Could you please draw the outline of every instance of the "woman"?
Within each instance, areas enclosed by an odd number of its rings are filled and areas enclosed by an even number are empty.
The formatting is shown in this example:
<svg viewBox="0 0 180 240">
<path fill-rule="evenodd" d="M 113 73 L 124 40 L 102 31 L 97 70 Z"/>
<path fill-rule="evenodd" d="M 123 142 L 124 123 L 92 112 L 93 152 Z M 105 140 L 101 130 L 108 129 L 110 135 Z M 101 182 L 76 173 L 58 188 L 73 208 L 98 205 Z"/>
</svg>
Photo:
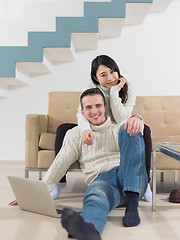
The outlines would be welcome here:
<svg viewBox="0 0 180 240">
<path fill-rule="evenodd" d="M 111 120 L 117 123 L 127 121 L 128 118 L 131 117 L 132 111 L 135 104 L 136 97 L 134 89 L 126 80 L 120 73 L 119 67 L 113 59 L 108 56 L 104 55 L 100 55 L 93 60 L 91 66 L 91 77 L 92 81 L 87 88 L 93 88 L 97 87 L 102 91 L 104 95 L 106 100 L 107 106 L 106 114 L 110 116 Z M 93 143 L 93 134 L 89 123 L 84 117 L 81 112 L 81 107 L 79 106 L 77 115 L 78 125 L 83 132 L 82 137 L 82 143 L 90 145 Z M 144 127 L 144 133 L 143 135 L 145 143 L 146 159 L 146 166 L 149 182 L 150 180 L 151 153 L 152 144 L 150 132 L 150 128 L 146 125 Z M 62 145 L 63 140 L 67 130 L 72 128 L 77 125 L 69 123 L 66 123 L 61 125 L 57 128 L 55 146 L 55 154 L 57 155 Z M 51 193 L 51 198 L 56 199 L 59 195 L 61 190 L 66 184 L 66 176 L 64 176 L 59 183 Z M 149 183 L 148 187 L 144 197 L 146 201 L 151 201 L 152 197 L 152 194 Z M 134 132 L 137 133 L 139 126 L 134 126 Z M 140 115 L 136 114 L 136 116 L 141 117 Z"/>
</svg>

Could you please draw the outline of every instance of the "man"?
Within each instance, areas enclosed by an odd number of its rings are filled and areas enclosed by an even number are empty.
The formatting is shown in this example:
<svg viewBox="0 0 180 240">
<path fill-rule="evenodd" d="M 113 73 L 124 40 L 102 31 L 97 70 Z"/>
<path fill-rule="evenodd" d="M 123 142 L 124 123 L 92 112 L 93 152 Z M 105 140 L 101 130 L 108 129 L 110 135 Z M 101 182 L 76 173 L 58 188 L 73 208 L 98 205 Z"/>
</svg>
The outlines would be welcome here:
<svg viewBox="0 0 180 240">
<path fill-rule="evenodd" d="M 105 117 L 106 107 L 105 100 L 102 93 L 98 88 L 90 89 L 83 92 L 80 98 L 82 110 L 82 113 L 90 123 L 93 131 L 93 145 L 83 144 L 81 140 L 81 131 L 78 126 L 68 131 L 65 137 L 63 145 L 61 149 L 45 176 L 44 180 L 47 184 L 50 191 L 55 187 L 59 180 L 66 172 L 72 164 L 78 159 L 82 170 L 86 175 L 86 181 L 88 185 L 83 201 L 83 208 L 81 214 L 76 213 L 71 209 L 67 208 L 63 210 L 61 224 L 67 230 L 69 237 L 81 240 L 101 240 L 100 235 L 104 228 L 107 221 L 108 213 L 119 205 L 126 205 L 125 215 L 123 219 L 123 226 L 128 227 L 137 226 L 140 222 L 138 211 L 138 201 L 144 194 L 148 182 L 145 163 L 145 153 L 144 142 L 141 131 L 142 129 L 142 120 L 137 117 L 133 117 L 128 120 L 125 125 L 112 123 L 109 117 Z"/>
</svg>

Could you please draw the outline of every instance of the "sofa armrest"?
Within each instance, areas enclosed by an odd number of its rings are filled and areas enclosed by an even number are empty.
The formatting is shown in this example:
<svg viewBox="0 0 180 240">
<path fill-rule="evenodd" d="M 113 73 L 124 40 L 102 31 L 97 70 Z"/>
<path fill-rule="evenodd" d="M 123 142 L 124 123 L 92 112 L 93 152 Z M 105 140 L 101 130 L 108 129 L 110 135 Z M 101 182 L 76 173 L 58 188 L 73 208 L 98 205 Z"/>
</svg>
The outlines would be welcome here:
<svg viewBox="0 0 180 240">
<path fill-rule="evenodd" d="M 27 114 L 25 120 L 25 167 L 28 168 L 37 168 L 38 166 L 38 158 L 39 142 L 40 134 L 43 132 L 47 132 L 47 127 L 48 117 L 47 115 L 35 114 Z"/>
</svg>

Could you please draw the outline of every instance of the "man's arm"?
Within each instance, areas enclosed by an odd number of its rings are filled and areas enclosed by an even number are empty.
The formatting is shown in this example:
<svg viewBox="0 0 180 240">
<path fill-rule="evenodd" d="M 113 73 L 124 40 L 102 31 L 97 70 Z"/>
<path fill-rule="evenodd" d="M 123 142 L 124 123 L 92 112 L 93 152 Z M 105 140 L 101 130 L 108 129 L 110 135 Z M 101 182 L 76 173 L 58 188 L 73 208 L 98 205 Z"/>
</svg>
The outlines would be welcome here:
<svg viewBox="0 0 180 240">
<path fill-rule="evenodd" d="M 80 145 L 81 143 L 80 138 L 80 134 L 77 126 L 67 132 L 65 136 L 61 150 L 60 150 L 55 159 L 46 173 L 43 179 L 43 180 L 47 185 L 50 192 L 52 191 L 59 181 L 65 174 L 71 165 L 79 159 L 80 153 Z"/>
<path fill-rule="evenodd" d="M 143 119 L 139 118 L 139 116 L 134 116 L 130 118 L 129 118 L 125 124 L 124 129 L 127 129 L 127 133 L 131 136 L 134 136 L 140 132 L 144 130 L 143 129 L 144 125 L 142 120 Z"/>
</svg>

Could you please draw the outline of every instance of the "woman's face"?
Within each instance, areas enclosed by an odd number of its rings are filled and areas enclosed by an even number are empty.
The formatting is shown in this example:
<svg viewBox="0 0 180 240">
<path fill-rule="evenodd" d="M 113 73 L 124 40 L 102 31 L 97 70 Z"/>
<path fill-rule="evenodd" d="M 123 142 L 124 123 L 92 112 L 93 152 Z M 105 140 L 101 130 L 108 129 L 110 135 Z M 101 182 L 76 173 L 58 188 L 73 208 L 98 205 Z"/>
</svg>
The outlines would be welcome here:
<svg viewBox="0 0 180 240">
<path fill-rule="evenodd" d="M 100 65 L 97 70 L 96 74 L 96 78 L 95 80 L 99 82 L 101 86 L 108 88 L 112 88 L 110 87 L 117 85 L 119 78 L 118 73 L 109 68 L 104 65 Z"/>
</svg>

